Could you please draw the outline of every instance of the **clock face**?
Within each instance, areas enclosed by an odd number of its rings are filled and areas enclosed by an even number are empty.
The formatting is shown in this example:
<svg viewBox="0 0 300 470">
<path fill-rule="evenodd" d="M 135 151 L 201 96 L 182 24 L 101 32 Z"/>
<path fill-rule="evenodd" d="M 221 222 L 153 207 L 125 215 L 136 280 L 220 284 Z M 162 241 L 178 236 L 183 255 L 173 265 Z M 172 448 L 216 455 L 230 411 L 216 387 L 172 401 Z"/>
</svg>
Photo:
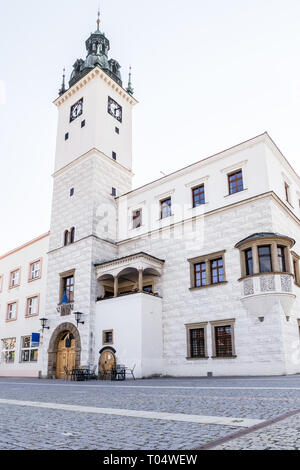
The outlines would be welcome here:
<svg viewBox="0 0 300 470">
<path fill-rule="evenodd" d="M 71 107 L 70 114 L 70 122 L 74 121 L 78 116 L 82 115 L 83 111 L 83 98 L 81 99 Z"/>
<path fill-rule="evenodd" d="M 108 113 L 110 114 L 116 119 L 120 122 L 122 122 L 122 107 L 115 101 L 111 98 L 109 96 L 108 101 Z"/>
</svg>

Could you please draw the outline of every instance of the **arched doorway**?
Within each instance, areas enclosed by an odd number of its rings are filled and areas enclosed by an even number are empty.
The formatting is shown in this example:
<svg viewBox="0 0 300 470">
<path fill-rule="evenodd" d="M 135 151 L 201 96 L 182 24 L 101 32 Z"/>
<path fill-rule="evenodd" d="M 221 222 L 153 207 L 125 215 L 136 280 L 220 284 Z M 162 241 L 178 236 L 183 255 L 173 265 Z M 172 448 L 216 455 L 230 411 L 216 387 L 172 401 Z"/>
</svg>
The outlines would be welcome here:
<svg viewBox="0 0 300 470">
<path fill-rule="evenodd" d="M 61 379 L 65 377 L 65 369 L 72 371 L 75 366 L 75 340 L 73 334 L 69 331 L 63 333 L 59 339 L 57 347 L 56 370 L 56 378 Z"/>
<path fill-rule="evenodd" d="M 98 366 L 99 375 L 106 376 L 110 374 L 111 370 L 116 368 L 116 359 L 114 351 L 112 348 L 105 348 L 100 351 L 99 363 Z"/>
<path fill-rule="evenodd" d="M 68 370 L 74 363 L 73 367 L 77 367 L 80 365 L 81 347 L 81 342 L 78 330 L 72 323 L 63 323 L 56 328 L 51 337 L 48 349 L 48 378 L 60 378 L 65 377 L 63 366 L 66 361 L 69 365 Z"/>
</svg>

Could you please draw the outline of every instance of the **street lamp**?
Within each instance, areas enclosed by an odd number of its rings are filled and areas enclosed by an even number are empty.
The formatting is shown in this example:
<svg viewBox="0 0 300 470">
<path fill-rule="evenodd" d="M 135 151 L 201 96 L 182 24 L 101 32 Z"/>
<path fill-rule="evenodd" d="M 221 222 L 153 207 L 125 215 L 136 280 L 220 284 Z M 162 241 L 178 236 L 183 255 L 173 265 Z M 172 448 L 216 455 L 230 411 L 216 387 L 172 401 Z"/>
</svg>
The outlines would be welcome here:
<svg viewBox="0 0 300 470">
<path fill-rule="evenodd" d="M 51 329 L 49 328 L 51 327 L 47 326 L 46 325 L 48 321 L 48 319 L 44 318 L 42 318 L 40 319 L 42 328 L 42 332 L 44 332 L 44 329 Z"/>
<path fill-rule="evenodd" d="M 76 323 L 77 321 L 77 328 L 79 324 L 84 324 L 84 321 L 81 321 L 82 314 L 83 316 L 84 314 L 80 312 L 74 312 Z"/>
</svg>

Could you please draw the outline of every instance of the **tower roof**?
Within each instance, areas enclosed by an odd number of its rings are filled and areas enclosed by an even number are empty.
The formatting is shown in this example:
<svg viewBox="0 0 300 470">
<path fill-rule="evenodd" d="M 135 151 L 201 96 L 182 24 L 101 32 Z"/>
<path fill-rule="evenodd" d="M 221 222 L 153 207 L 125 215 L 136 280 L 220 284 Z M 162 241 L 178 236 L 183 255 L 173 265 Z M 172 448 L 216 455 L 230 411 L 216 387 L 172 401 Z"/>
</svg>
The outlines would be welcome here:
<svg viewBox="0 0 300 470">
<path fill-rule="evenodd" d="M 100 31 L 100 12 L 98 12 L 97 29 L 93 34 L 92 32 L 86 42 L 87 56 L 85 60 L 81 59 L 77 59 L 73 66 L 73 70 L 70 77 L 69 86 L 71 87 L 85 75 L 91 71 L 95 66 L 99 66 L 104 71 L 117 83 L 122 87 L 122 80 L 120 70 L 121 66 L 115 59 L 108 59 L 108 53 L 110 49 L 110 41 L 106 38 L 105 33 Z"/>
</svg>

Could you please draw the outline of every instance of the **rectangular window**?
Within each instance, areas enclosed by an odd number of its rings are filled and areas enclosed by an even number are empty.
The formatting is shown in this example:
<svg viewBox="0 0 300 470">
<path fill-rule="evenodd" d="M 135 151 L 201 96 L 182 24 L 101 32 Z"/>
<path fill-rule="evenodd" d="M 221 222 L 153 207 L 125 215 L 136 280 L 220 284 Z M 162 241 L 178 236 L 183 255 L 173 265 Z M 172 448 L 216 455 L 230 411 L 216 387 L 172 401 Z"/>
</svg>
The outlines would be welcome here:
<svg viewBox="0 0 300 470">
<path fill-rule="evenodd" d="M 107 331 L 103 331 L 103 344 L 113 344 L 113 330 L 105 330 Z"/>
<path fill-rule="evenodd" d="M 245 255 L 246 273 L 246 275 L 253 275 L 253 254 L 252 249 L 248 249 L 244 251 Z"/>
<path fill-rule="evenodd" d="M 74 188 L 71 188 L 70 191 L 70 196 L 71 198 L 74 194 Z"/>
<path fill-rule="evenodd" d="M 117 156 L 116 151 L 115 153 L 113 150 L 112 155 L 113 160 L 117 161 L 115 160 L 117 160 Z"/>
<path fill-rule="evenodd" d="M 13 271 L 10 274 L 10 285 L 9 283 L 10 288 L 12 288 L 16 287 L 20 285 L 20 269 Z"/>
<path fill-rule="evenodd" d="M 206 264 L 204 261 L 203 263 L 195 264 L 194 267 L 194 273 L 195 283 L 195 287 L 199 287 L 207 285 L 206 284 Z"/>
<path fill-rule="evenodd" d="M 193 207 L 197 207 L 197 206 L 205 204 L 205 190 L 204 185 L 202 185 L 200 186 L 192 189 L 193 201 Z"/>
<path fill-rule="evenodd" d="M 265 246 L 259 246 L 258 249 L 259 265 L 260 269 L 260 273 L 267 273 L 272 272 L 272 263 L 271 252 L 271 248 L 270 244 Z"/>
<path fill-rule="evenodd" d="M 161 208 L 161 219 L 167 218 L 168 217 L 172 215 L 171 208 L 171 198 L 166 198 L 168 199 L 163 200 L 160 202 Z"/>
<path fill-rule="evenodd" d="M 116 190 L 113 186 L 112 188 L 112 192 L 111 195 L 115 197 L 116 197 Z"/>
<path fill-rule="evenodd" d="M 279 267 L 279 271 L 282 272 L 286 272 L 285 254 L 285 248 L 282 246 L 277 246 L 278 259 Z"/>
<path fill-rule="evenodd" d="M 33 296 L 35 297 L 28 298 L 27 301 L 26 316 L 33 316 L 38 314 L 39 312 L 39 297 L 37 296 Z"/>
<path fill-rule="evenodd" d="M 38 260 L 30 264 L 30 275 L 29 280 L 35 280 L 40 278 L 41 276 L 41 260 Z"/>
<path fill-rule="evenodd" d="M 65 133 L 65 141 L 69 139 L 69 133 Z"/>
<path fill-rule="evenodd" d="M 233 355 L 232 344 L 232 329 L 231 325 L 226 325 L 228 326 L 215 326 L 215 347 L 216 357 L 232 357 Z"/>
<path fill-rule="evenodd" d="M 196 329 L 190 329 L 189 334 L 190 332 L 190 357 L 193 358 L 203 358 L 206 356 L 205 351 L 205 337 L 204 328 L 198 328 Z"/>
<path fill-rule="evenodd" d="M 7 305 L 7 315 L 6 320 L 8 321 L 12 321 L 17 319 L 17 302 L 12 302 Z"/>
<path fill-rule="evenodd" d="M 73 303 L 74 301 L 74 276 L 72 275 L 68 276 L 63 278 L 63 294 L 67 296 L 68 302 L 66 303 Z"/>
<path fill-rule="evenodd" d="M 133 229 L 134 229 L 138 228 L 142 226 L 142 209 L 138 209 L 138 210 L 133 211 L 132 220 L 133 225 Z"/>
<path fill-rule="evenodd" d="M 81 123 L 81 128 L 85 127 L 86 123 L 86 122 L 84 119 Z"/>
<path fill-rule="evenodd" d="M 285 195 L 286 201 L 290 203 L 290 189 L 289 185 L 285 182 L 284 184 L 285 188 Z"/>
<path fill-rule="evenodd" d="M 217 284 L 223 282 L 224 282 L 224 273 L 223 262 L 223 258 L 218 258 L 220 259 L 212 260 L 210 261 L 211 265 L 211 278 L 212 284 Z"/>
<path fill-rule="evenodd" d="M 244 189 L 243 184 L 243 177 L 242 170 L 238 170 L 240 171 L 237 171 L 228 175 L 229 195 L 242 191 Z"/>
<path fill-rule="evenodd" d="M 15 352 L 16 338 L 5 338 L 7 339 L 2 339 L 2 358 L 4 363 L 14 363 L 15 357 Z"/>
<path fill-rule="evenodd" d="M 118 135 L 119 133 L 120 132 L 118 127 L 115 127 L 115 131 Z"/>
<path fill-rule="evenodd" d="M 38 348 L 34 347 L 32 347 L 31 340 L 31 336 L 21 337 L 21 362 L 37 362 L 38 358 Z"/>
</svg>

